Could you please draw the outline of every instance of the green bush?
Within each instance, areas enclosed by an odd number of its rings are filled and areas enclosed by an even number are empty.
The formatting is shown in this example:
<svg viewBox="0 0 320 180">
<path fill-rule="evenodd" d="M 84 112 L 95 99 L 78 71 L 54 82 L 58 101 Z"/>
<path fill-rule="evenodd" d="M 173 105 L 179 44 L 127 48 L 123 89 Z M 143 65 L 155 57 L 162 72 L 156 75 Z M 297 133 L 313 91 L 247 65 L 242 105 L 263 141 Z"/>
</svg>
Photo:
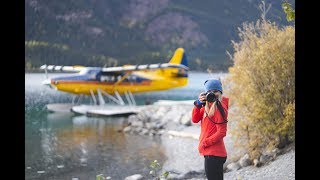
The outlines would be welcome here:
<svg viewBox="0 0 320 180">
<path fill-rule="evenodd" d="M 156 160 L 153 160 L 155 161 L 151 162 L 150 167 L 151 169 L 149 174 L 151 175 L 153 180 L 158 180 L 167 179 L 169 174 L 169 172 L 167 171 L 165 171 L 161 173 L 158 171 L 162 168 L 161 167 L 160 163 Z"/>
</svg>

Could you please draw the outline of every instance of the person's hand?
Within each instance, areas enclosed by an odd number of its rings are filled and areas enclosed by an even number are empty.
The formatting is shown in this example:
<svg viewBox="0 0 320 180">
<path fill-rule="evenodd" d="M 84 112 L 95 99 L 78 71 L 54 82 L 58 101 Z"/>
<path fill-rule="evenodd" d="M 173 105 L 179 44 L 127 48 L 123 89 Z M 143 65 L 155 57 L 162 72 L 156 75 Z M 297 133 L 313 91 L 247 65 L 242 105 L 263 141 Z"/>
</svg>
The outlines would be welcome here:
<svg viewBox="0 0 320 180">
<path fill-rule="evenodd" d="M 206 99 L 206 94 L 207 93 L 204 92 L 200 93 L 198 98 L 201 103 L 205 103 Z"/>
<path fill-rule="evenodd" d="M 222 97 L 222 95 L 220 91 L 215 91 L 214 93 L 217 98 L 218 101 L 221 101 Z"/>
<path fill-rule="evenodd" d="M 208 147 L 209 146 L 207 142 L 207 139 L 204 139 L 203 143 L 202 141 L 202 148 L 204 149 Z"/>
<path fill-rule="evenodd" d="M 205 149 L 206 147 L 204 143 L 202 143 L 202 149 Z"/>
</svg>

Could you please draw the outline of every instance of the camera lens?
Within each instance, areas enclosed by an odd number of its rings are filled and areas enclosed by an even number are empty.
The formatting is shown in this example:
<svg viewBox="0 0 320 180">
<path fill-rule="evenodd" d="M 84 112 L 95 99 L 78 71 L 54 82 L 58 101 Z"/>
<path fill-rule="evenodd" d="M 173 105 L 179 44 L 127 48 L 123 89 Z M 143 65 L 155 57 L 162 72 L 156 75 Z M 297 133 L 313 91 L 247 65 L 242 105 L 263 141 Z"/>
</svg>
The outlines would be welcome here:
<svg viewBox="0 0 320 180">
<path fill-rule="evenodd" d="M 217 98 L 215 94 L 211 92 L 207 94 L 206 97 L 206 101 L 211 102 L 213 102 L 217 100 Z"/>
</svg>

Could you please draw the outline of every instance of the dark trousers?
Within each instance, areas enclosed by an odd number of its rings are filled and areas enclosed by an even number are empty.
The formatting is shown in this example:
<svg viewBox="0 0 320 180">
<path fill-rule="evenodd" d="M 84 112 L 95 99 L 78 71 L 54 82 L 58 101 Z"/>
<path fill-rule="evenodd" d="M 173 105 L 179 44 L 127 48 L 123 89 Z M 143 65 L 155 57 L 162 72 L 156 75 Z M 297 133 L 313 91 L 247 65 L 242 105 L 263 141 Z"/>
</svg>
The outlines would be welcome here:
<svg viewBox="0 0 320 180">
<path fill-rule="evenodd" d="M 208 180 L 223 180 L 223 165 L 226 161 L 227 157 L 209 156 L 204 156 L 205 160 L 205 170 L 206 176 Z"/>
</svg>

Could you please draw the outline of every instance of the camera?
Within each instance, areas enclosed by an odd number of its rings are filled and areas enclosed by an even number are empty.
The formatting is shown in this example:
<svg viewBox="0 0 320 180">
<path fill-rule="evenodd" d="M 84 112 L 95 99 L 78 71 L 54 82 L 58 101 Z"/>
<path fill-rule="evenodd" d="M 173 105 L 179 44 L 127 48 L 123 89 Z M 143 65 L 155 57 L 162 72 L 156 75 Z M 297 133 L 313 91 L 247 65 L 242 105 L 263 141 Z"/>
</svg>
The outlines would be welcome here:
<svg viewBox="0 0 320 180">
<path fill-rule="evenodd" d="M 209 102 L 215 102 L 217 100 L 217 96 L 212 92 L 207 92 L 209 93 L 205 93 L 203 94 L 207 96 L 206 97 L 205 100 Z"/>
</svg>

